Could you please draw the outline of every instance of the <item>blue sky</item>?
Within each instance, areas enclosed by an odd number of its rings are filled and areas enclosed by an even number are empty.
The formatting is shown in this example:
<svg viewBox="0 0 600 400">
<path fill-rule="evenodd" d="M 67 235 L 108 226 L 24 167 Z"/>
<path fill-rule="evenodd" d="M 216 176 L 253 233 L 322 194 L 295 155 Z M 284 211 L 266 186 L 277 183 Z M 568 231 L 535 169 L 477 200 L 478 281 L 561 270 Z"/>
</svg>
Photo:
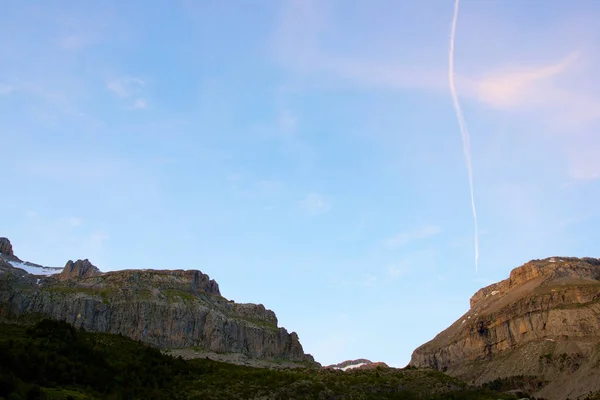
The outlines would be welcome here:
<svg viewBox="0 0 600 400">
<path fill-rule="evenodd" d="M 511 269 L 531 259 L 558 255 L 599 257 L 597 242 L 600 213 L 600 123 L 599 34 L 600 5 L 592 1 L 461 1 L 458 17 L 455 60 L 456 86 L 470 133 L 475 197 L 479 218 L 479 272 L 475 272 L 472 215 L 461 138 L 448 87 L 448 53 L 453 1 L 236 0 L 232 1 L 107 2 L 3 1 L 0 22 L 0 128 L 3 215 L 0 235 L 10 238 L 20 258 L 59 267 L 69 259 L 88 258 L 104 271 L 131 268 L 197 268 L 218 281 L 225 296 L 236 301 L 262 303 L 276 312 L 282 326 L 298 332 L 304 348 L 324 364 L 362 357 L 404 367 L 413 349 L 430 339 L 468 309 L 469 298 L 479 287 L 506 278 Z"/>
</svg>

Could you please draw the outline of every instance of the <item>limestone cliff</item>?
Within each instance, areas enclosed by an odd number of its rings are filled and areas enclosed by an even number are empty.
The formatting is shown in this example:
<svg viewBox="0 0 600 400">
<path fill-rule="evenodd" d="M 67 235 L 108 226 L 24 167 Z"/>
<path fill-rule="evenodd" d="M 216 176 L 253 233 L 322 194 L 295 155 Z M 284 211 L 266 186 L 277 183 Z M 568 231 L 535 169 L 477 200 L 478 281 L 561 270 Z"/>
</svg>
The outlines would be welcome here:
<svg viewBox="0 0 600 400">
<path fill-rule="evenodd" d="M 418 367 L 432 367 L 449 374 L 478 384 L 512 376 L 523 375 L 539 377 L 545 384 L 536 389 L 536 395 L 552 399 L 573 398 L 593 390 L 600 390 L 600 260 L 592 258 L 576 258 L 554 257 L 543 260 L 535 260 L 513 270 L 508 279 L 481 289 L 472 297 L 470 310 L 452 325 L 429 342 L 416 349 L 413 354 L 410 365 Z"/>
<path fill-rule="evenodd" d="M 239 304 L 221 297 L 218 284 L 207 275 L 195 270 L 128 270 L 103 273 L 87 260 L 69 261 L 60 274 L 46 275 L 32 275 L 30 266 L 36 266 L 45 271 L 56 272 L 48 268 L 29 263 L 17 263 L 10 260 L 7 253 L 0 253 L 0 320 L 27 322 L 43 317 L 62 320 L 90 331 L 105 332 L 124 335 L 160 348 L 193 348 L 213 353 L 240 353 L 250 358 L 272 360 L 313 361 L 311 355 L 305 355 L 296 333 L 288 333 L 286 329 L 277 326 L 278 322 L 275 314 L 260 304 Z"/>
</svg>

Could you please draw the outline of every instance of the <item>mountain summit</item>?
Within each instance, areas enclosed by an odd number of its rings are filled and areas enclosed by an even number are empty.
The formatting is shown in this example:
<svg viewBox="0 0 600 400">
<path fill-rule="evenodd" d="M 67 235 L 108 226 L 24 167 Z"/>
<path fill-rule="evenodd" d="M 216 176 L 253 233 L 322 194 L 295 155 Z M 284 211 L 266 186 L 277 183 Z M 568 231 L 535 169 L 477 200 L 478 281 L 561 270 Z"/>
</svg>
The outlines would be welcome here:
<svg viewBox="0 0 600 400">
<path fill-rule="evenodd" d="M 542 260 L 533 260 L 513 270 L 509 278 L 479 290 L 471 298 L 469 311 L 432 340 L 416 349 L 409 365 L 416 367 L 431 367 L 476 384 L 504 380 L 536 382 L 534 389 L 536 396 L 552 399 L 574 398 L 587 392 L 600 390 L 600 259 L 584 258 L 553 257 Z"/>
</svg>

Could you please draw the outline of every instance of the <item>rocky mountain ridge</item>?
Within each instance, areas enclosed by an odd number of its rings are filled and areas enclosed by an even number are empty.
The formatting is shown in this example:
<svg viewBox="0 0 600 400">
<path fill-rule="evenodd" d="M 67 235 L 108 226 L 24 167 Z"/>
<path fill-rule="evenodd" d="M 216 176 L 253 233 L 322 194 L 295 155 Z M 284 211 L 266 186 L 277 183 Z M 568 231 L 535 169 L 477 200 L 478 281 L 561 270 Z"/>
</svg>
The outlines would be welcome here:
<svg viewBox="0 0 600 400">
<path fill-rule="evenodd" d="M 249 359 L 274 360 L 314 363 L 312 356 L 305 354 L 296 333 L 279 326 L 274 312 L 265 308 L 262 304 L 240 304 L 222 297 L 217 282 L 198 270 L 124 270 L 103 273 L 88 260 L 69 261 L 61 271 L 22 261 L 15 256 L 8 238 L 0 238 L 0 321 L 31 322 L 43 317 L 61 320 L 90 331 L 120 334 L 162 349 L 192 348 L 198 351 L 219 354 L 238 353 Z"/>
<path fill-rule="evenodd" d="M 480 289 L 471 298 L 469 311 L 432 340 L 416 349 L 412 356 L 410 365 L 416 367 L 431 367 L 476 384 L 522 375 L 538 377 L 544 384 L 537 388 L 536 396 L 555 399 L 575 398 L 590 391 L 600 390 L 600 260 L 593 258 L 552 257 L 544 260 L 533 260 L 513 270 L 507 279 Z"/>
</svg>

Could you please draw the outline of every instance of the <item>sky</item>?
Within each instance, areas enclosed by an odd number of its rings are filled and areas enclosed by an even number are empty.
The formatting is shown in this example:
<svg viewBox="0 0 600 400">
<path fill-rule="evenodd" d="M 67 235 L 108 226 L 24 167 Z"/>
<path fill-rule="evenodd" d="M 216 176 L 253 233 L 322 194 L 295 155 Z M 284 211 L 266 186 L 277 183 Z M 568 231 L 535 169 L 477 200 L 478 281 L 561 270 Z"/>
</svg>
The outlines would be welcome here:
<svg viewBox="0 0 600 400">
<path fill-rule="evenodd" d="M 0 236 L 9 237 L 19 258 L 51 266 L 63 266 L 67 260 L 88 258 L 103 271 L 140 268 L 201 270 L 219 283 L 223 296 L 238 302 L 262 303 L 277 314 L 280 325 L 298 333 L 305 350 L 325 365 L 359 357 L 403 367 L 414 349 L 434 337 L 469 309 L 469 298 L 479 288 L 508 277 L 510 270 L 530 260 L 559 255 L 600 257 L 597 240 L 600 223 L 600 45 L 600 3 L 592 1 L 461 0 L 458 14 L 454 53 L 456 90 L 470 135 L 474 193 L 479 221 L 479 271 L 475 270 L 474 228 L 465 158 L 448 80 L 448 57 L 453 1 L 335 0 L 127 1 L 0 1 L 0 138 L 2 182 Z"/>
</svg>

